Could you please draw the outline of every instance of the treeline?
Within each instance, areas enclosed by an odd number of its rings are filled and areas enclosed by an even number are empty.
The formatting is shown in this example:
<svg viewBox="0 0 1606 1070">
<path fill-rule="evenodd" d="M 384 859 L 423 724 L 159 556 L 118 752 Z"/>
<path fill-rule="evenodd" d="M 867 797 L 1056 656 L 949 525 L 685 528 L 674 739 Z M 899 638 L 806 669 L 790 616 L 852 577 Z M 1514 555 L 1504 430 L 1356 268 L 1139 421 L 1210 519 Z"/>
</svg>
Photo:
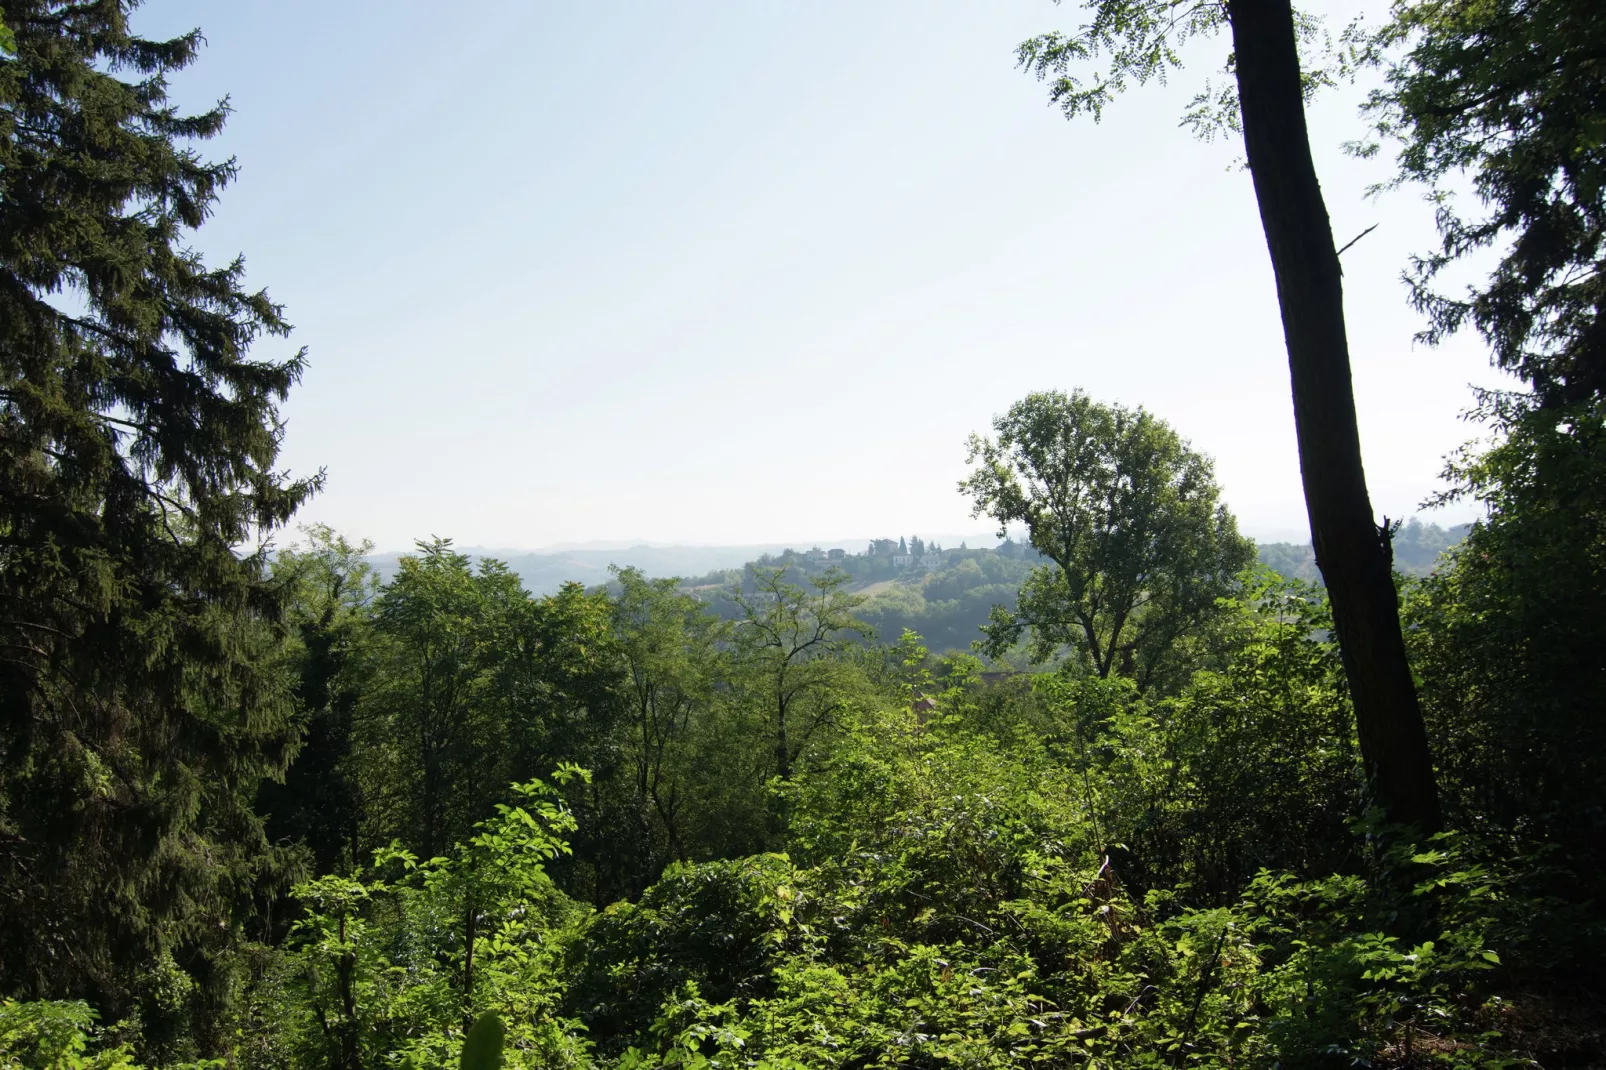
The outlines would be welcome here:
<svg viewBox="0 0 1606 1070">
<path fill-rule="evenodd" d="M 997 606 L 1014 613 L 1019 590 L 1034 568 L 1048 560 L 1028 546 L 1006 541 L 997 549 L 951 549 L 942 553 L 940 565 L 910 569 L 892 565 L 890 555 L 851 554 L 835 560 L 790 551 L 758 558 L 753 564 L 771 567 L 787 564 L 800 576 L 817 575 L 834 566 L 843 569 L 866 599 L 856 615 L 872 627 L 865 637 L 892 638 L 912 629 L 934 652 L 969 652 Z M 1393 568 L 1407 577 L 1424 577 L 1440 565 L 1445 551 L 1461 543 L 1471 528 L 1463 524 L 1448 529 L 1413 518 L 1392 531 Z M 1321 577 L 1311 544 L 1256 543 L 1257 560 L 1285 578 L 1320 585 Z M 727 616 L 740 617 L 740 609 L 724 592 L 742 585 L 744 570 L 726 568 L 682 583 Z M 988 659 L 996 668 L 1019 670 L 1030 666 L 1021 649 L 1005 650 Z"/>
</svg>

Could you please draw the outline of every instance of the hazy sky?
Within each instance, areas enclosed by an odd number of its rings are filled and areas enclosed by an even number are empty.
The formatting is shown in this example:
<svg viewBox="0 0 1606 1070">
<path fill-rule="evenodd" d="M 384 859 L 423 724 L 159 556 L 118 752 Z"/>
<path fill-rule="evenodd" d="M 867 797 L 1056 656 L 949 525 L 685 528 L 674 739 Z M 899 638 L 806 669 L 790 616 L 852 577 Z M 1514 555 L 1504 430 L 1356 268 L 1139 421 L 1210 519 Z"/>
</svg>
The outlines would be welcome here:
<svg viewBox="0 0 1606 1070">
<path fill-rule="evenodd" d="M 174 90 L 192 106 L 228 93 L 236 112 L 211 152 L 237 155 L 243 172 L 197 243 L 215 261 L 243 252 L 251 280 L 285 304 L 312 365 L 289 405 L 284 462 L 297 474 L 327 467 L 328 488 L 302 515 L 390 548 L 436 533 L 466 544 L 525 548 L 583 540 L 727 543 L 978 529 L 957 492 L 967 436 L 1029 390 L 1082 387 L 1097 398 L 1148 407 L 1208 454 L 1246 531 L 1270 538 L 1304 526 L 1286 368 L 1269 264 L 1239 146 L 1198 143 L 1176 125 L 1187 100 L 1225 55 L 1222 41 L 1194 50 L 1200 62 L 1169 86 L 1136 89 L 1097 124 L 1066 121 L 1013 62 L 1013 46 L 1036 31 L 1075 27 L 1078 9 L 1037 0 L 469 3 L 150 0 L 135 25 L 151 35 L 201 25 L 210 44 Z M 1435 486 L 1444 455 L 1478 430 L 1460 420 L 1471 381 L 1494 381 L 1474 340 L 1435 350 L 1417 348 L 1398 270 L 1431 241 L 1431 214 L 1414 192 L 1365 199 L 1388 163 L 1351 161 L 1337 147 L 1362 131 L 1349 90 L 1320 102 L 1312 118 L 1319 166 L 1338 241 L 1380 224 L 1344 258 L 1356 387 L 1372 495 L 1379 512 L 1406 516 Z"/>
</svg>

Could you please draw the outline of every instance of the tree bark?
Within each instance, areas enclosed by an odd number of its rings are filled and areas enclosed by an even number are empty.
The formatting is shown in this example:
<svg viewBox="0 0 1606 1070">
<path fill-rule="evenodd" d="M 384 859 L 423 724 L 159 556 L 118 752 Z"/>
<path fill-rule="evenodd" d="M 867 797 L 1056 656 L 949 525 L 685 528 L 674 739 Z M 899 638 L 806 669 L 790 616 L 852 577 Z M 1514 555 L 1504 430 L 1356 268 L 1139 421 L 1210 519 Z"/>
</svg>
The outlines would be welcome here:
<svg viewBox="0 0 1606 1070">
<path fill-rule="evenodd" d="M 1343 312 L 1341 270 L 1309 147 L 1291 0 L 1228 0 L 1246 152 L 1275 275 L 1289 361 L 1302 479 L 1317 562 L 1326 584 L 1355 711 L 1360 748 L 1375 797 L 1389 819 L 1430 833 L 1440 828 L 1439 806 L 1427 738 L 1404 647 L 1386 532 L 1375 524 L 1363 470 Z"/>
</svg>

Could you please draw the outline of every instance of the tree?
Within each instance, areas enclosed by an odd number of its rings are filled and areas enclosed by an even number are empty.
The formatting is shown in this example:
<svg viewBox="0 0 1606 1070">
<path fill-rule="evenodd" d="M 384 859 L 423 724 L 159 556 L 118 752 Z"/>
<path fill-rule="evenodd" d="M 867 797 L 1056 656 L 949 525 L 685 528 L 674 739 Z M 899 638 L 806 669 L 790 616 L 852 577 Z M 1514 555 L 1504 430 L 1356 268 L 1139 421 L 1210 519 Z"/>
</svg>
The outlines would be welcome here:
<svg viewBox="0 0 1606 1070">
<path fill-rule="evenodd" d="M 303 356 L 255 356 L 253 343 L 288 334 L 290 326 L 265 292 L 245 290 L 243 260 L 211 268 L 188 245 L 237 169 L 232 161 L 208 162 L 192 146 L 220 132 L 226 105 L 186 116 L 167 101 L 166 79 L 194 61 L 202 40 L 199 30 L 165 42 L 143 39 L 128 29 L 130 3 L 5 0 L 0 11 L 14 38 L 14 54 L 0 59 L 0 904 L 0 988 L 10 993 L 93 995 L 115 1016 L 130 1011 L 136 983 L 157 959 L 204 971 L 206 951 L 227 943 L 255 896 L 289 884 L 283 856 L 268 850 L 250 802 L 259 781 L 281 775 L 297 741 L 290 697 L 277 670 L 285 593 L 267 578 L 266 540 L 316 488 L 318 479 L 291 481 L 277 469 L 281 433 L 277 407 L 303 372 Z M 147 1036 L 162 1029 L 152 1008 Z"/>
<path fill-rule="evenodd" d="M 613 735 L 620 719 L 619 694 L 622 673 L 612 631 L 613 603 L 605 591 L 587 592 L 580 583 L 568 582 L 554 595 L 531 599 L 509 602 L 508 626 L 498 639 L 492 655 L 495 665 L 488 700 L 506 729 L 508 769 L 502 779 L 522 781 L 568 763 L 607 773 L 617 758 Z"/>
<path fill-rule="evenodd" d="M 1312 159 L 1304 111 L 1305 98 L 1334 74 L 1318 65 L 1302 72 L 1299 43 L 1315 44 L 1319 26 L 1295 15 L 1289 0 L 1087 0 L 1093 20 L 1073 37 L 1052 33 L 1024 42 L 1018 61 L 1041 78 L 1053 77 L 1051 97 L 1069 117 L 1088 111 L 1096 118 L 1129 80 L 1144 82 L 1180 65 L 1177 46 L 1183 40 L 1229 29 L 1233 43 L 1229 67 L 1236 89 L 1214 99 L 1202 93 L 1189 119 L 1209 130 L 1224 125 L 1241 133 L 1274 272 L 1289 364 L 1301 472 L 1313 545 L 1330 597 L 1365 766 L 1378 801 L 1391 820 L 1426 831 L 1438 829 L 1440 818 L 1432 761 L 1400 625 L 1398 596 L 1391 576 L 1388 521 L 1377 525 L 1367 491 L 1352 389 L 1339 258 Z M 1108 52 L 1110 67 L 1086 85 L 1070 73 L 1073 65 Z"/>
<path fill-rule="evenodd" d="M 1606 23 L 1593 0 L 1417 0 L 1400 4 L 1376 43 L 1384 50 L 1410 42 L 1407 52 L 1387 63 L 1388 83 L 1368 101 L 1382 134 L 1399 141 L 1399 180 L 1425 183 L 1431 190 L 1441 240 L 1439 250 L 1415 260 L 1407 276 L 1415 305 L 1430 318 L 1424 337 L 1434 343 L 1470 322 L 1487 341 L 1498 366 L 1522 376 L 1545 406 L 1564 406 L 1600 397 L 1606 389 Z M 1454 298 L 1435 289 L 1440 272 L 1475 252 L 1494 247 L 1501 255 L 1486 280 Z M 1449 186 L 1468 174 L 1482 213 L 1468 217 Z"/>
<path fill-rule="evenodd" d="M 716 709 L 716 686 L 728 669 L 720 646 L 729 628 L 692 595 L 681 593 L 675 579 L 649 580 L 637 568 L 614 569 L 622 590 L 613 606 L 614 634 L 624 667 L 623 702 L 629 713 L 623 748 L 643 850 L 639 881 L 632 893 L 637 896 L 661 874 L 665 863 L 690 860 L 683 810 L 696 791 L 697 738 Z"/>
<path fill-rule="evenodd" d="M 1423 675 L 1425 706 L 1449 806 L 1458 827 L 1509 828 L 1554 847 L 1576 879 L 1579 898 L 1597 898 L 1606 887 L 1606 815 L 1597 801 L 1606 797 L 1606 675 L 1599 652 L 1606 644 L 1606 620 L 1599 611 L 1606 581 L 1606 408 L 1599 403 L 1557 410 L 1545 406 L 1509 420 L 1501 440 L 1488 450 L 1465 449 L 1449 466 L 1455 497 L 1476 501 L 1486 513 L 1448 563 L 1414 589 L 1407 605 L 1414 662 Z"/>
<path fill-rule="evenodd" d="M 1368 101 L 1381 134 L 1398 142 L 1399 181 L 1425 184 L 1437 209 L 1439 248 L 1413 262 L 1407 277 L 1415 304 L 1429 317 L 1423 337 L 1433 343 L 1469 325 L 1488 343 L 1496 365 L 1523 378 L 1530 390 L 1481 393 L 1476 414 L 1494 427 L 1497 441 L 1485 451 L 1465 450 L 1449 464 L 1450 498 L 1474 499 L 1485 513 L 1451 563 L 1417 593 L 1411 637 L 1423 673 L 1430 720 L 1453 806 L 1463 820 L 1518 827 L 1560 846 L 1569 867 L 1597 895 L 1606 873 L 1600 809 L 1580 801 L 1599 798 L 1606 776 L 1606 738 L 1601 731 L 1601 597 L 1606 591 L 1606 197 L 1606 19 L 1590 0 L 1513 0 L 1414 2 L 1400 3 L 1376 42 L 1383 49 L 1401 48 L 1386 63 L 1388 83 Z M 1494 269 L 1456 296 L 1444 291 L 1442 274 L 1479 254 L 1495 254 Z M 1473 197 L 1456 196 L 1469 178 Z"/>
<path fill-rule="evenodd" d="M 850 577 L 836 566 L 821 575 L 808 578 L 810 590 L 787 581 L 788 568 L 754 566 L 750 571 L 755 589 L 751 595 L 738 592 L 733 596 L 745 615 L 736 629 L 737 654 L 753 679 L 758 701 L 767 706 L 773 752 L 772 775 L 789 779 L 798 760 L 818 732 L 832 725 L 842 708 L 840 655 L 847 633 L 864 634 L 867 629 L 852 613 L 865 599 L 846 590 Z"/>
<path fill-rule="evenodd" d="M 993 518 L 1003 531 L 1010 523 L 1025 523 L 1032 547 L 1054 563 L 1034 568 L 1021 590 L 1016 613 L 996 606 L 984 647 L 997 658 L 1030 628 L 1033 660 L 1043 662 L 1061 647 L 1072 647 L 1096 676 L 1123 675 L 1146 687 L 1172 666 L 1182 636 L 1199 629 L 1218 611 L 1217 600 L 1235 592 L 1238 574 L 1254 560 L 1253 544 L 1238 535 L 1235 520 L 1220 502 L 1210 460 L 1189 448 L 1169 426 L 1146 412 L 1097 403 L 1079 391 L 1033 393 L 994 420 L 995 439 L 972 435 L 966 461 L 976 467 L 959 488 L 973 499 L 973 515 Z"/>
<path fill-rule="evenodd" d="M 485 561 L 476 571 L 467 555 L 454 551 L 448 538 L 418 543 L 420 554 L 403 558 L 397 576 L 385 586 L 376 606 L 377 686 L 364 697 L 361 710 L 364 786 L 378 843 L 400 833 L 428 859 L 466 836 L 477 815 L 488 811 L 504 786 L 507 723 L 490 702 L 497 668 L 510 649 L 518 612 L 529 603 L 517 578 L 499 562 Z"/>
<path fill-rule="evenodd" d="M 317 873 L 346 872 L 360 862 L 361 795 L 351 757 L 355 708 L 368 684 L 373 604 L 378 592 L 379 578 L 364 558 L 373 548 L 366 540 L 355 545 L 323 524 L 306 528 L 307 546 L 281 552 L 272 569 L 276 580 L 295 592 L 287 614 L 295 638 L 289 653 L 297 706 L 304 724 L 304 740 L 282 782 L 269 780 L 259 788 L 255 809 L 265 819 L 269 836 L 274 842 L 304 844 L 311 849 Z"/>
</svg>

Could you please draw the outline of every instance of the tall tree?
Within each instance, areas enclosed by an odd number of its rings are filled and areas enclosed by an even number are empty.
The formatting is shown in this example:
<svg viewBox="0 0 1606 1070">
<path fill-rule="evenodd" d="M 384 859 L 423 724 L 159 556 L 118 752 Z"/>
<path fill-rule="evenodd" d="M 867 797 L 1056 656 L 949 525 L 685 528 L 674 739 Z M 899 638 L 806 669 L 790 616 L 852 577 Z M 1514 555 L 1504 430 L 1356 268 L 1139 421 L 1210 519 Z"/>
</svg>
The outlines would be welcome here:
<svg viewBox="0 0 1606 1070">
<path fill-rule="evenodd" d="M 167 79 L 196 59 L 199 30 L 165 42 L 143 39 L 129 30 L 129 1 L 3 0 L 0 17 L 14 34 L 15 54 L 0 58 L 0 990 L 8 994 L 90 995 L 113 1015 L 129 1010 L 135 983 L 158 960 L 205 970 L 202 951 L 227 939 L 252 891 L 276 867 L 249 803 L 260 779 L 280 775 L 296 742 L 290 698 L 274 668 L 281 637 L 282 592 L 267 580 L 263 542 L 315 488 L 316 480 L 288 481 L 277 469 L 281 430 L 276 408 L 302 373 L 303 357 L 253 356 L 252 343 L 291 329 L 265 292 L 245 290 L 243 261 L 210 268 L 187 245 L 236 171 L 233 161 L 206 162 L 193 145 L 223 128 L 225 105 L 187 116 L 167 101 Z"/>
<path fill-rule="evenodd" d="M 863 634 L 868 630 L 852 613 L 865 599 L 846 590 L 851 578 L 834 566 L 821 575 L 808 578 L 808 588 L 788 581 L 788 567 L 753 566 L 750 570 L 754 591 L 734 595 L 744 615 L 736 630 L 735 646 L 753 687 L 755 701 L 767 709 L 773 752 L 772 774 L 783 779 L 791 777 L 796 763 L 818 734 L 836 723 L 844 705 L 839 656 L 848 633 Z"/>
<path fill-rule="evenodd" d="M 1395 5 L 1394 17 L 1378 38 L 1388 82 L 1368 100 L 1381 134 L 1398 146 L 1399 181 L 1424 185 L 1437 209 L 1438 248 L 1414 261 L 1406 277 L 1432 343 L 1469 326 L 1488 344 L 1496 365 L 1519 376 L 1530 389 L 1484 392 L 1477 411 L 1499 432 L 1493 447 L 1451 459 L 1449 498 L 1476 500 L 1484 513 L 1449 567 L 1424 583 L 1416 600 L 1413 632 L 1442 768 L 1457 816 L 1527 830 L 1557 846 L 1589 897 L 1606 887 L 1606 813 L 1582 800 L 1599 799 L 1606 784 L 1606 739 L 1600 715 L 1606 684 L 1599 653 L 1606 636 L 1599 608 L 1606 591 L 1606 17 L 1592 0 L 1413 0 Z M 1444 274 L 1493 263 L 1459 294 L 1445 286 Z"/>
<path fill-rule="evenodd" d="M 985 646 L 995 658 L 1030 629 L 1034 661 L 1043 661 L 1059 648 L 1070 646 L 1097 676 L 1124 675 L 1146 688 L 1173 667 L 1178 642 L 1218 613 L 1218 600 L 1236 590 L 1238 574 L 1254 560 L 1253 544 L 1238 534 L 1234 518 L 1220 502 L 1210 460 L 1194 451 L 1167 425 L 1146 412 L 1097 403 L 1079 391 L 1032 393 L 994 421 L 995 438 L 971 436 L 968 460 L 975 468 L 959 488 L 973 498 L 973 516 L 988 516 L 1000 524 L 1025 523 L 1033 547 L 1055 564 L 1036 567 L 1021 589 L 1015 613 L 996 606 Z"/>
<path fill-rule="evenodd" d="M 601 906 L 636 890 L 643 867 L 635 811 L 626 814 L 612 790 L 627 762 L 618 738 L 626 717 L 620 697 L 622 681 L 621 659 L 612 630 L 614 602 L 605 591 L 586 592 L 580 584 L 568 582 L 554 595 L 530 600 L 513 615 L 514 624 L 493 653 L 495 666 L 487 701 L 507 740 L 504 757 L 510 764 L 499 781 L 522 781 L 569 763 L 593 771 L 595 776 L 569 781 L 566 793 L 579 822 L 573 841 L 573 853 L 556 863 L 555 874 L 569 893 Z"/>
<path fill-rule="evenodd" d="M 620 716 L 617 694 L 621 671 L 610 628 L 614 604 L 605 591 L 587 593 L 581 584 L 569 581 L 555 594 L 510 605 L 509 627 L 493 652 L 496 666 L 490 698 L 508 731 L 510 768 L 507 780 L 523 782 L 565 764 L 578 764 L 606 775 L 610 763 L 618 761 L 610 740 Z"/>
<path fill-rule="evenodd" d="M 1074 36 L 1052 33 L 1025 42 L 1017 52 L 1020 63 L 1052 83 L 1051 97 L 1069 117 L 1088 111 L 1096 117 L 1129 79 L 1144 82 L 1180 64 L 1176 45 L 1189 38 L 1229 29 L 1233 47 L 1228 67 L 1237 90 L 1225 102 L 1224 122 L 1241 132 L 1273 268 L 1288 357 L 1303 488 L 1317 561 L 1327 586 L 1353 701 L 1363 759 L 1378 802 L 1393 821 L 1431 831 L 1441 822 L 1427 737 L 1401 631 L 1398 597 L 1393 583 L 1387 524 L 1377 524 L 1366 487 L 1350 370 L 1339 257 L 1312 159 L 1304 110 L 1306 95 L 1330 76 L 1323 69 L 1300 70 L 1300 36 L 1314 41 L 1316 26 L 1296 16 L 1289 0 L 1088 0 L 1093 20 Z M 1111 67 L 1086 85 L 1071 73 L 1073 66 L 1108 52 Z M 1203 96 L 1193 117 L 1201 121 L 1211 113 L 1209 97 Z"/>
<path fill-rule="evenodd" d="M 366 541 L 354 544 L 323 524 L 306 529 L 307 545 L 282 551 L 274 563 L 273 576 L 295 593 L 288 612 L 294 640 L 289 655 L 297 703 L 305 732 L 303 742 L 283 781 L 266 780 L 260 788 L 255 807 L 267 822 L 267 832 L 274 842 L 301 843 L 311 849 L 317 873 L 346 872 L 363 861 L 360 842 L 361 799 L 351 753 L 356 705 L 369 684 L 373 605 L 378 592 L 378 576 L 365 557 L 373 547 Z"/>
<path fill-rule="evenodd" d="M 374 835 L 380 843 L 398 834 L 427 858 L 439 854 L 467 835 L 477 818 L 488 812 L 506 785 L 507 718 L 494 708 L 492 683 L 517 627 L 516 614 L 529 602 L 518 581 L 500 562 L 486 561 L 477 570 L 468 556 L 452 549 L 449 538 L 419 542 L 419 555 L 403 557 L 398 574 L 385 586 L 376 606 L 376 685 L 361 701 L 359 733 L 364 784 Z"/>
<path fill-rule="evenodd" d="M 637 817 L 646 850 L 637 895 L 658 877 L 667 862 L 690 859 L 685 808 L 695 796 L 697 741 L 716 709 L 716 687 L 728 669 L 721 646 L 729 628 L 697 598 L 680 591 L 676 579 L 649 580 L 634 568 L 615 570 L 622 591 L 613 606 L 615 637 L 624 669 L 622 700 L 629 719 L 622 743 Z"/>
</svg>

